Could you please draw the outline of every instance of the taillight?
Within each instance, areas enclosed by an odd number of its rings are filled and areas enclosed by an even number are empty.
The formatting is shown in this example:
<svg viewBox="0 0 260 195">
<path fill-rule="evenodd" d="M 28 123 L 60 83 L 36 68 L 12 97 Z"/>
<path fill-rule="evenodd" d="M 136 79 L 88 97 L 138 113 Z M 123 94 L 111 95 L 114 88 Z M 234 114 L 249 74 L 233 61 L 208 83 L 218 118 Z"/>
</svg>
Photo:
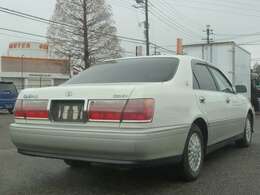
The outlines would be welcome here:
<svg viewBox="0 0 260 195">
<path fill-rule="evenodd" d="M 15 108 L 15 116 L 16 118 L 31 119 L 48 119 L 48 112 L 47 108 L 48 104 L 48 100 L 17 100 Z"/>
<path fill-rule="evenodd" d="M 132 100 L 129 100 L 127 103 L 123 113 L 122 120 L 126 122 L 151 122 L 153 118 L 154 110 L 154 99 L 136 99 Z"/>
<path fill-rule="evenodd" d="M 91 121 L 96 121 L 117 122 L 151 122 L 153 118 L 154 112 L 154 105 L 155 103 L 153 99 L 132 99 L 128 100 L 92 100 L 89 102 L 88 111 L 88 120 Z"/>
<path fill-rule="evenodd" d="M 122 111 L 125 105 L 126 101 L 127 100 L 115 100 L 117 101 L 111 100 L 93 100 L 89 102 L 88 117 L 89 121 L 106 121 L 117 122 L 121 121 L 121 119 Z"/>
</svg>

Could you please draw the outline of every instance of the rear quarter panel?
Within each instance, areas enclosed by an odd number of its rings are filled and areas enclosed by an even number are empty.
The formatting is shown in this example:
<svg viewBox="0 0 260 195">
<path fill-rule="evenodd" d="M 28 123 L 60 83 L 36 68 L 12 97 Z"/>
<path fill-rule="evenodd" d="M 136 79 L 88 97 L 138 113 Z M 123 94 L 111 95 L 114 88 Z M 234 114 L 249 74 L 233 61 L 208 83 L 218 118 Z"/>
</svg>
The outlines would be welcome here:
<svg viewBox="0 0 260 195">
<path fill-rule="evenodd" d="M 121 124 L 121 127 L 126 128 L 135 128 L 142 127 L 146 128 L 167 127 L 182 126 L 189 129 L 193 121 L 196 117 L 200 115 L 195 98 L 195 94 L 193 92 L 192 81 L 191 60 L 189 59 L 181 58 L 179 66 L 177 71 L 173 79 L 167 82 L 161 83 L 152 83 L 146 86 L 136 86 L 136 87 L 130 98 L 155 98 L 155 110 L 154 117 L 152 123 L 139 124 L 135 123 L 127 123 Z"/>
</svg>

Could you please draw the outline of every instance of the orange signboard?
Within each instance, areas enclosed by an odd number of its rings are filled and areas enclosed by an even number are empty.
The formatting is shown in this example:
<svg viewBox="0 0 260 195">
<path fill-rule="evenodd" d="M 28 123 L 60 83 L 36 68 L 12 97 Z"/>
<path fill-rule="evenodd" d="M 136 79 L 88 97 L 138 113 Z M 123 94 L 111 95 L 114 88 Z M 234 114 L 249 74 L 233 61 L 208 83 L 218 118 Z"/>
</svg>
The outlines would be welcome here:
<svg viewBox="0 0 260 195">
<path fill-rule="evenodd" d="M 29 42 L 18 42 L 14 43 L 10 43 L 9 45 L 9 49 L 30 49 L 32 48 L 32 44 Z M 40 43 L 38 47 L 40 48 L 38 49 L 48 50 L 48 44 L 46 43 Z"/>
</svg>

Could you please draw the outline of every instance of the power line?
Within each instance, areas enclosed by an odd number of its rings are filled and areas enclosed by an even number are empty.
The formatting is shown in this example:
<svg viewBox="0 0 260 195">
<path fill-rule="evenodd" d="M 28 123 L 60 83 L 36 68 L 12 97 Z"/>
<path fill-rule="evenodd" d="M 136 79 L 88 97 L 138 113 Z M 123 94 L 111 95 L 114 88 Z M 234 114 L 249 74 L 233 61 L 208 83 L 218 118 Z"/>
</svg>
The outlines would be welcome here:
<svg viewBox="0 0 260 195">
<path fill-rule="evenodd" d="M 260 41 L 260 39 L 256 39 L 258 40 L 254 40 L 246 42 L 241 43 L 238 45 L 258 45 Z"/>
<path fill-rule="evenodd" d="M 50 37 L 43 35 L 32 33 L 30 33 L 22 31 L 12 29 L 6 28 L 4 28 L 0 27 L 0 30 L 11 32 L 17 33 L 19 34 L 28 35 L 30 36 L 43 38 L 47 39 L 51 38 L 52 39 L 57 39 L 57 40 L 59 39 L 61 41 L 66 41 L 68 40 L 52 37 Z M 134 39 L 135 40 L 129 39 L 122 39 L 120 38 L 121 41 L 125 41 L 135 43 L 139 43 L 139 44 L 144 42 L 144 40 Z M 83 41 L 77 41 L 81 43 Z"/>
<path fill-rule="evenodd" d="M 64 26 L 72 28 L 78 28 L 78 26 L 71 25 L 66 23 L 63 23 L 55 21 L 50 20 L 36 16 L 28 14 L 23 12 L 19 12 L 11 9 L 5 8 L 0 6 L 0 12 L 2 12 L 10 14 L 27 19 L 34 20 L 34 19 L 38 21 L 39 22 L 41 22 L 49 24 L 55 24 Z M 92 32 L 109 36 L 117 37 L 121 39 L 128 40 L 136 41 L 140 42 L 141 40 L 143 43 L 143 40 L 138 39 L 124 36 L 120 35 L 116 35 L 108 33 L 94 31 L 90 31 Z M 29 34 L 33 34 L 31 33 L 26 33 Z M 46 36 L 45 37 L 46 39 Z"/>
<path fill-rule="evenodd" d="M 32 36 L 36 37 L 45 38 L 49 38 L 47 36 L 43 35 L 36 34 L 32 33 L 25 32 L 17 30 L 6 28 L 4 28 L 0 27 L 0 30 L 11 32 L 17 33 L 20 34 Z"/>
<path fill-rule="evenodd" d="M 47 39 L 51 37 L 46 37 L 48 36 L 32 33 L 30 33 L 22 31 L 6 28 L 4 28 L 0 27 L 0 30 L 16 33 L 20 34 L 27 35 L 35 37 L 45 38 Z M 136 41 L 123 39 L 119 39 L 122 41 L 138 44 L 145 44 L 145 41 L 143 40 L 136 39 Z M 158 45 L 154 43 L 149 43 L 152 45 L 156 46 L 162 50 L 172 53 L 175 53 L 175 51 L 171 50 L 168 49 Z M 67 41 L 65 40 L 59 39 L 59 41 Z M 77 41 L 81 43 L 83 41 Z"/>
<path fill-rule="evenodd" d="M 260 32 L 253 32 L 255 33 L 251 33 L 237 34 L 226 34 L 218 33 L 215 35 L 222 36 L 227 36 L 242 37 L 255 36 L 259 36 L 260 34 Z"/>
<path fill-rule="evenodd" d="M 174 21 L 176 25 L 177 25 L 184 30 L 188 32 L 190 32 L 190 34 L 200 37 L 201 37 L 201 35 L 192 30 L 188 27 L 184 26 L 184 25 L 177 22 L 178 20 L 174 14 L 174 9 L 170 8 L 169 7 L 167 2 L 159 0 L 155 1 L 159 3 L 160 4 L 157 4 L 159 10 L 160 8 L 163 12 L 162 13 L 170 19 L 172 20 L 170 21 Z"/>
<path fill-rule="evenodd" d="M 156 48 L 170 53 L 176 54 L 176 51 L 170 50 L 171 49 L 166 49 L 166 48 L 156 44 L 152 43 L 150 44 L 156 47 Z"/>
<path fill-rule="evenodd" d="M 187 38 L 192 40 L 191 38 L 191 34 L 187 33 L 185 27 L 179 24 L 174 23 L 172 18 L 171 18 L 167 15 L 163 15 L 162 12 L 162 10 L 158 8 L 150 1 L 149 3 L 150 7 L 149 12 L 160 21 L 171 29 L 177 30 L 178 31 L 182 33 L 182 35 L 186 36 Z M 144 0 L 140 0 L 141 4 L 143 1 Z"/>
<path fill-rule="evenodd" d="M 126 9 L 130 11 L 135 12 L 134 6 L 133 8 L 129 3 L 126 7 L 126 3 L 125 5 L 126 1 L 125 0 L 123 4 L 122 1 L 123 0 L 118 0 L 115 4 L 115 0 L 113 0 L 113 5 L 119 7 Z"/>
<path fill-rule="evenodd" d="M 75 28 L 76 26 L 69 24 L 55 21 L 47 19 L 33 15 L 11 9 L 0 6 L 0 12 L 2 12 L 10 14 L 21 17 L 28 19 L 34 20 L 40 22 L 48 24 L 55 24 L 65 26 L 72 28 Z"/>
<path fill-rule="evenodd" d="M 257 0 L 257 3 L 255 0 L 253 3 L 253 0 L 249 1 L 246 2 L 242 0 L 242 2 L 238 0 L 225 0 L 223 1 L 225 2 L 229 2 L 233 4 L 236 3 L 234 4 L 239 4 L 245 6 L 258 6 L 259 5 L 259 1 Z M 224 0 L 222 0 L 220 0 L 222 1 Z"/>
<path fill-rule="evenodd" d="M 38 40 L 30 38 L 23 36 L 18 36 L 10 34 L 4 33 L 0 33 L 0 35 L 8 37 L 16 38 L 21 39 L 27 39 L 31 41 L 40 42 L 42 42 L 42 40 Z"/>
<path fill-rule="evenodd" d="M 197 27 L 200 32 L 204 27 L 204 25 L 187 16 L 187 14 L 184 14 L 180 12 L 180 11 L 175 8 L 175 6 L 174 6 L 166 0 L 162 0 L 165 4 L 165 6 L 166 4 L 168 8 L 169 7 L 173 13 L 176 13 L 176 16 L 180 18 L 179 19 L 183 20 L 187 19 L 186 20 L 190 22 L 188 23 L 195 24 L 197 25 L 193 25 Z"/>
<path fill-rule="evenodd" d="M 260 43 L 242 43 L 237 45 L 251 46 L 256 46 L 260 45 Z"/>
<path fill-rule="evenodd" d="M 33 20 L 38 22 L 42 22 L 48 24 L 55 24 L 64 26 L 72 28 L 79 28 L 76 26 L 65 23 L 55 21 L 46 19 L 41 17 L 36 16 L 22 12 L 3 7 L 0 6 L 0 12 L 4 12 L 5 13 L 14 15 L 18 17 L 21 17 L 26 19 Z M 92 32 L 104 35 L 111 36 L 115 37 L 116 36 L 119 40 L 129 42 L 141 44 L 141 43 L 144 44 L 145 42 L 144 40 L 128 37 L 120 35 L 116 35 L 108 33 L 92 31 Z M 38 34 L 25 32 L 17 30 L 5 28 L 0 28 L 0 30 L 2 30 L 26 35 L 31 36 L 49 39 L 49 38 L 56 39 L 58 40 L 59 38 L 44 36 L 46 35 L 40 35 Z M 166 48 L 157 45 L 159 47 L 163 50 L 173 52 L 174 54 L 174 51 L 169 50 Z M 155 45 L 157 44 L 152 43 L 150 44 Z M 63 41 L 67 41 L 65 40 L 60 40 Z"/>
<path fill-rule="evenodd" d="M 192 40 L 191 37 L 194 36 L 201 37 L 200 35 L 195 32 L 194 32 L 186 27 L 182 25 L 175 21 L 177 20 L 176 18 L 171 16 L 171 12 L 167 10 L 166 10 L 161 6 L 156 7 L 155 5 L 151 5 L 154 7 L 154 10 L 152 11 L 156 12 L 159 17 L 162 17 L 163 21 L 165 21 L 173 27 L 174 26 L 176 27 L 174 28 L 180 32 L 185 33 L 183 34 L 187 35 L 186 37 Z"/>
<path fill-rule="evenodd" d="M 168 8 L 171 7 L 171 9 L 175 10 L 173 8 L 175 7 L 171 6 L 172 4 L 171 3 L 167 3 L 167 5 L 166 5 L 166 0 L 161 0 L 161 1 L 164 1 L 165 3 L 164 5 L 167 6 Z M 241 36 L 254 36 L 259 34 L 249 34 L 249 35 L 241 35 Z M 214 35 L 216 35 L 215 33 Z M 219 34 L 217 34 L 218 36 Z M 197 1 L 199 1 L 197 0 Z M 160 0 L 159 0 L 160 1 Z M 171 1 L 172 2 L 172 1 Z"/>
<path fill-rule="evenodd" d="M 241 16 L 254 17 L 260 17 L 260 15 L 249 14 L 245 13 L 238 12 L 234 12 L 234 10 L 230 11 L 229 10 L 217 9 L 206 7 L 204 7 L 202 8 L 200 3 L 200 6 L 194 6 L 189 4 L 185 4 L 185 2 L 178 2 L 174 1 L 175 5 L 187 8 L 200 10 L 203 9 L 203 12 L 207 11 L 220 13 L 223 14 L 237 15 Z M 224 8 L 226 7 L 222 7 L 220 8 Z"/>
<path fill-rule="evenodd" d="M 188 33 L 183 29 L 182 29 L 170 19 L 166 16 L 162 15 L 160 9 L 158 12 L 158 9 L 152 8 L 150 10 L 151 14 L 163 23 L 172 29 L 176 30 L 182 33 L 182 35 L 191 40 L 192 40 L 191 35 Z"/>
<path fill-rule="evenodd" d="M 196 4 L 200 3 L 200 6 L 202 2 L 204 6 L 205 5 L 212 5 L 217 6 L 223 8 L 231 8 L 232 10 L 237 9 L 237 10 L 241 10 L 245 11 L 245 10 L 249 11 L 253 11 L 259 13 L 260 11 L 260 9 L 256 9 L 253 7 L 245 7 L 249 5 L 247 4 L 243 4 L 241 8 L 240 4 L 241 5 L 240 3 L 234 3 L 234 0 L 232 3 L 228 1 L 223 2 L 215 1 L 214 2 L 205 0 L 193 0 L 189 2 L 192 3 Z M 179 0 L 175 0 L 176 2 Z M 186 2 L 187 4 L 187 1 Z"/>
<path fill-rule="evenodd" d="M 151 13 L 155 18 L 161 22 L 167 27 L 171 30 L 177 31 L 176 30 L 181 33 L 183 34 L 181 35 L 188 39 L 193 40 L 192 38 L 180 29 L 167 21 L 166 22 L 163 18 L 159 17 L 157 17 L 159 16 L 155 14 L 157 13 L 151 12 Z"/>
<path fill-rule="evenodd" d="M 214 35 L 219 36 L 223 36 L 227 38 L 223 38 L 217 39 L 217 41 L 230 40 L 238 39 L 240 38 L 251 37 L 260 36 L 260 32 L 254 32 L 256 33 L 252 33 L 238 34 L 223 34 L 219 33 L 215 34 L 214 32 Z"/>
<path fill-rule="evenodd" d="M 21 15 L 17 13 L 12 12 L 5 10 L 4 11 L 1 7 L 0 9 L 0 13 L 1 12 L 9 14 L 20 17 L 27 19 L 33 20 L 34 21 L 41 22 L 46 24 L 50 24 L 48 22 L 44 22 L 44 21 L 33 18 L 23 15 Z"/>
</svg>

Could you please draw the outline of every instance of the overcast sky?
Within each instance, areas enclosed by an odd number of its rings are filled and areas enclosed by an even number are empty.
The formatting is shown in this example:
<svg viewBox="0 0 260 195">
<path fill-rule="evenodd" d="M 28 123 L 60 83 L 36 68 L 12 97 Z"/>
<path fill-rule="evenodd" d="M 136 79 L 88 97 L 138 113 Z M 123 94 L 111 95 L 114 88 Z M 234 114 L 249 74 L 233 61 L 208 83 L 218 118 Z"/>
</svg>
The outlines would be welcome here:
<svg viewBox="0 0 260 195">
<path fill-rule="evenodd" d="M 233 38 L 237 43 L 256 42 L 260 43 L 260 34 L 255 36 L 247 37 L 236 35 L 245 34 L 260 33 L 260 1 L 256 0 L 184 0 L 150 0 L 151 4 L 150 6 L 151 12 L 150 16 L 151 36 L 151 42 L 155 43 L 171 50 L 175 50 L 176 37 L 184 38 L 184 43 L 196 43 L 201 42 L 205 34 L 203 30 L 206 24 L 210 24 L 216 34 L 215 38 L 221 40 L 229 40 L 226 38 Z M 107 0 L 107 3 L 111 5 L 116 26 L 120 35 L 141 39 L 144 39 L 143 27 L 142 22 L 144 20 L 142 10 L 133 8 L 134 0 Z M 49 19 L 53 13 L 56 0 L 0 0 L 0 6 L 24 12 L 41 17 Z M 0 28 L 8 28 L 32 33 L 46 35 L 47 25 L 13 16 L 0 12 Z M 44 39 L 16 34 L 0 30 L 0 53 L 5 54 L 7 49 L 8 43 L 14 41 L 44 41 Z M 260 45 L 242 46 L 252 53 L 252 58 L 260 58 Z M 126 52 L 134 53 L 135 45 L 121 42 Z"/>
</svg>

